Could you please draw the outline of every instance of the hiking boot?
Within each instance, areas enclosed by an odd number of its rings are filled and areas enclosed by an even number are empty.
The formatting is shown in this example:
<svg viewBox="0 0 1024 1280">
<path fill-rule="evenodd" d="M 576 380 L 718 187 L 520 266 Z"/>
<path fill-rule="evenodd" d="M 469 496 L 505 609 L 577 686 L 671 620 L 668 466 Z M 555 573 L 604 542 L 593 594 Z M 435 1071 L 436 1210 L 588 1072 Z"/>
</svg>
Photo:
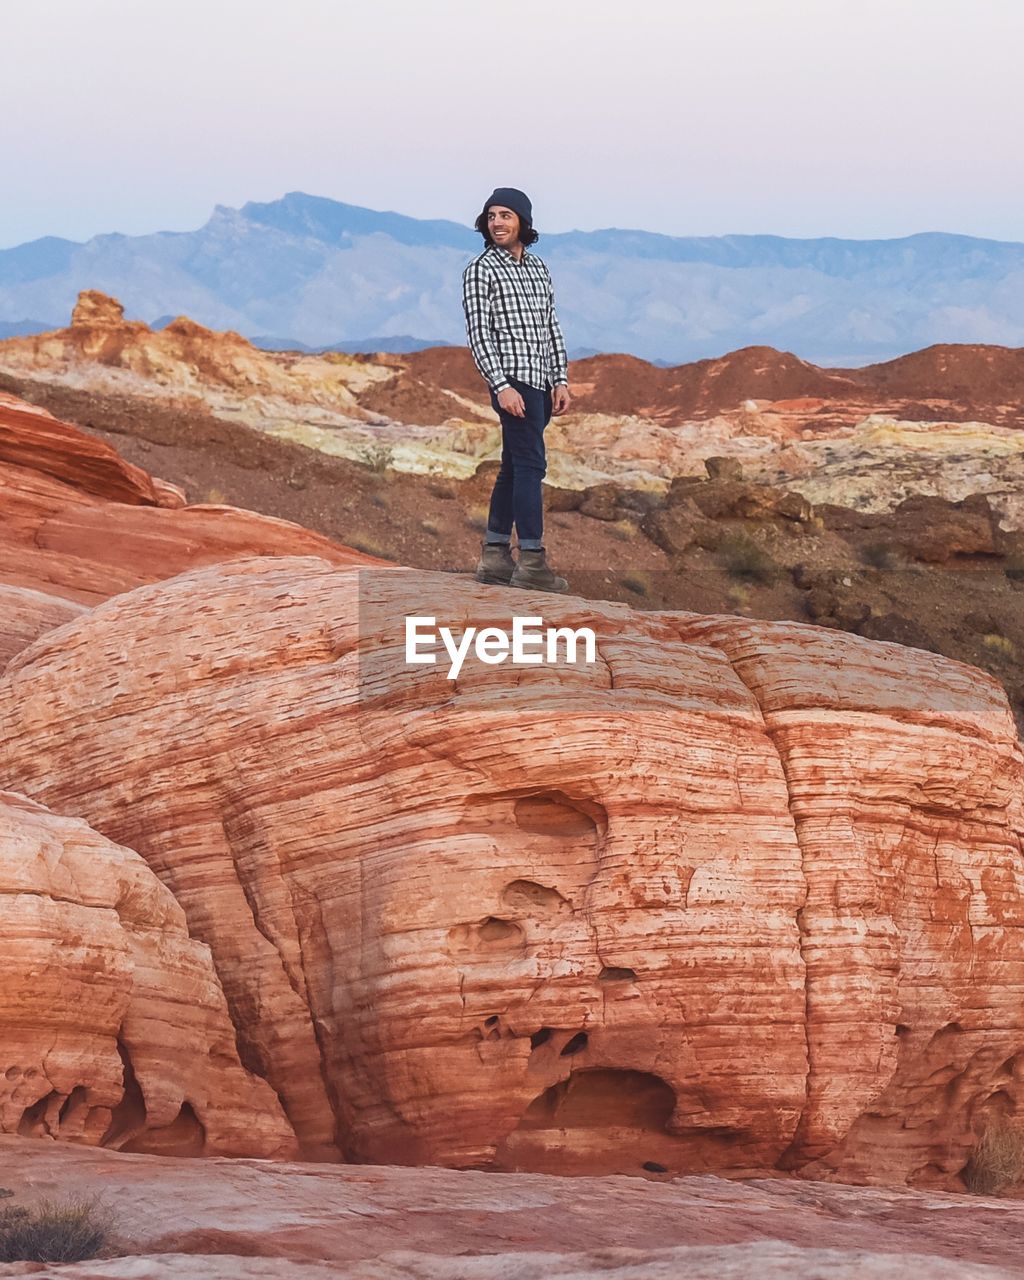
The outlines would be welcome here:
<svg viewBox="0 0 1024 1280">
<path fill-rule="evenodd" d="M 509 585 L 516 566 L 509 544 L 503 543 L 498 544 L 483 542 L 475 577 L 478 582 L 495 585 Z"/>
<path fill-rule="evenodd" d="M 510 585 L 514 587 L 558 593 L 565 593 L 568 589 L 567 580 L 556 575 L 546 563 L 544 548 L 526 549 L 520 547 L 518 562 L 512 575 Z"/>
</svg>

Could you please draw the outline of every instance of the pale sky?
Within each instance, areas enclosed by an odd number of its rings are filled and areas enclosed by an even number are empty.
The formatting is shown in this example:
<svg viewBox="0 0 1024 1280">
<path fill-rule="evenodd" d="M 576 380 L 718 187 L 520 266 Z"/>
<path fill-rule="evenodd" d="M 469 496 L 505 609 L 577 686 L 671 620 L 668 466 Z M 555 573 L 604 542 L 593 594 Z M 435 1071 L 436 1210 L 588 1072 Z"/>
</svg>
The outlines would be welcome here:
<svg viewBox="0 0 1024 1280">
<path fill-rule="evenodd" d="M 294 189 L 374 208 L 470 223 L 495 184 L 526 189 L 539 231 L 631 227 L 685 236 L 739 233 L 880 238 L 937 230 L 1024 242 L 1024 165 L 1020 160 L 1024 99 L 1024 0 L 364 0 L 37 0 L 4 7 L 0 83 L 0 248 L 50 234 L 81 240 L 100 232 L 140 233 L 197 228 L 218 204 L 273 200 Z"/>
</svg>

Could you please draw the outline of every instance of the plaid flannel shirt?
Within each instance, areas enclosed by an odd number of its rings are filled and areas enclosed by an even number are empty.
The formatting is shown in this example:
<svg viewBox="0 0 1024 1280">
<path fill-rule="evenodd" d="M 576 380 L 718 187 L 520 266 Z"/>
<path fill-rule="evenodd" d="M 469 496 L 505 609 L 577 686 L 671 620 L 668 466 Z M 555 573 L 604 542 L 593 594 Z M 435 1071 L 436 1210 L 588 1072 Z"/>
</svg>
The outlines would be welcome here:
<svg viewBox="0 0 1024 1280">
<path fill-rule="evenodd" d="M 469 344 L 477 368 L 496 394 L 509 386 L 510 377 L 541 389 L 557 385 L 568 385 L 566 348 L 554 308 L 553 286 L 548 268 L 541 259 L 524 248 L 520 259 L 504 247 L 491 245 L 471 262 L 463 272 L 463 300 Z"/>
</svg>

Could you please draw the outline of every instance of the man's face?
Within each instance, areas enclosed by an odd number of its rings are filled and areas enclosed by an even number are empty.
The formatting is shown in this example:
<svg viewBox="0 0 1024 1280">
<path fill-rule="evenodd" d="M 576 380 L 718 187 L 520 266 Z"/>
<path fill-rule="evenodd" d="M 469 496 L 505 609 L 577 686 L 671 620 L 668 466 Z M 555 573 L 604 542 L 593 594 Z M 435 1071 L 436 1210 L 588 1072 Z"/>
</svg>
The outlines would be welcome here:
<svg viewBox="0 0 1024 1280">
<path fill-rule="evenodd" d="M 488 229 L 494 243 L 500 246 L 510 248 L 519 240 L 520 224 L 520 219 L 514 211 L 505 207 L 496 205 L 488 208 Z"/>
</svg>

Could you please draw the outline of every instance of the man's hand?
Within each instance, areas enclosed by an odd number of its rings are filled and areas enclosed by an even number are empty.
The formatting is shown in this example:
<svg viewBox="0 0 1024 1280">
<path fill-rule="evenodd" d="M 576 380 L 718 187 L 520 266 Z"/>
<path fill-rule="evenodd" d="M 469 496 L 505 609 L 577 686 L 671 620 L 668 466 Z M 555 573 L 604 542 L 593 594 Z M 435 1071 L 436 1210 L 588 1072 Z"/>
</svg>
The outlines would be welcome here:
<svg viewBox="0 0 1024 1280">
<path fill-rule="evenodd" d="M 497 400 L 503 410 L 514 416 L 525 417 L 525 405 L 522 395 L 512 387 L 507 387 L 497 394 Z"/>
<path fill-rule="evenodd" d="M 553 388 L 552 393 L 552 412 L 553 416 L 558 416 L 565 413 L 569 409 L 571 397 L 567 386 L 563 385 L 558 385 Z"/>
</svg>

